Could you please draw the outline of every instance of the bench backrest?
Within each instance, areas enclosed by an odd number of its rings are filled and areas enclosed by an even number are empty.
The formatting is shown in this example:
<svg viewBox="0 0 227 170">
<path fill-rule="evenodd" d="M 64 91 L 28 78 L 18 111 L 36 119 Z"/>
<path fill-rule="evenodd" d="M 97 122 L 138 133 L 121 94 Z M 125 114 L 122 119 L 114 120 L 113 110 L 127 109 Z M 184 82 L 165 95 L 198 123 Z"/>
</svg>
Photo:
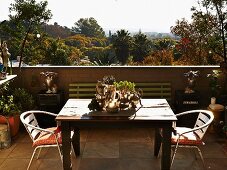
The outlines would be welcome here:
<svg viewBox="0 0 227 170">
<path fill-rule="evenodd" d="M 152 83 L 148 82 L 142 83 L 138 82 L 140 83 L 135 83 L 136 85 L 136 89 L 138 89 L 138 88 L 142 89 L 143 93 L 142 99 L 143 98 L 158 98 L 156 99 L 164 98 L 168 100 L 166 101 L 171 101 L 171 83 L 167 82 L 150 82 Z"/>
<path fill-rule="evenodd" d="M 143 98 L 165 98 L 169 103 L 171 100 L 171 83 L 167 82 L 142 82 L 144 83 L 140 82 L 138 83 L 134 83 L 136 84 L 135 88 L 138 89 L 142 89 L 143 93 L 142 99 Z M 70 83 L 69 86 L 69 98 L 94 98 L 94 94 L 96 93 L 96 83 Z"/>
<path fill-rule="evenodd" d="M 96 96 L 94 95 L 96 92 L 96 83 L 70 83 L 69 86 L 69 98 L 93 98 Z"/>
</svg>

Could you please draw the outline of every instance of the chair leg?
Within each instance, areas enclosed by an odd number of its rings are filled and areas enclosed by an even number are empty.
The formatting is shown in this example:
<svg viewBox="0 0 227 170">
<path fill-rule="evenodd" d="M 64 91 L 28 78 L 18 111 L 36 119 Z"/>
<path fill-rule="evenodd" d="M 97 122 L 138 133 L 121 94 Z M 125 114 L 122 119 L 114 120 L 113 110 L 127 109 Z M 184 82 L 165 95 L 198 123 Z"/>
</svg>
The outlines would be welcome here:
<svg viewBox="0 0 227 170">
<path fill-rule="evenodd" d="M 59 153 L 61 161 L 63 162 L 63 158 L 61 149 L 59 145 L 57 145 L 57 146 Z"/>
<path fill-rule="evenodd" d="M 200 151 L 199 147 L 196 147 L 198 151 L 202 161 L 204 169 L 206 169 L 204 160 L 201 150 Z"/>
<path fill-rule="evenodd" d="M 30 166 L 32 162 L 37 149 L 37 146 L 34 150 L 31 158 L 29 164 L 27 168 L 27 170 L 29 170 Z"/>
<path fill-rule="evenodd" d="M 71 154 L 76 157 L 77 157 L 73 146 L 71 143 Z"/>
<path fill-rule="evenodd" d="M 172 167 L 173 162 L 175 158 L 176 153 L 178 148 L 178 141 L 175 147 L 174 152 L 172 156 L 171 163 L 170 167 Z"/>
<path fill-rule="evenodd" d="M 40 147 L 37 155 L 37 159 L 38 159 L 41 152 L 42 148 L 41 149 Z"/>
</svg>

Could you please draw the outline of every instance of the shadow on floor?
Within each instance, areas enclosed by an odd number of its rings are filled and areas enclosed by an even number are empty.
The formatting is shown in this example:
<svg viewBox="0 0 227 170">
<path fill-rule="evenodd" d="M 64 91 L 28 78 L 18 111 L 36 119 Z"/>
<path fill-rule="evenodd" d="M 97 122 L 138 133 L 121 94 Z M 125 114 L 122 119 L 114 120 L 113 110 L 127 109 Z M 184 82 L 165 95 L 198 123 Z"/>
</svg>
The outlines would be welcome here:
<svg viewBox="0 0 227 170">
<path fill-rule="evenodd" d="M 160 169 L 160 159 L 153 157 L 153 139 L 154 133 L 153 129 L 145 129 L 129 128 L 125 129 L 81 129 L 81 156 L 77 158 L 72 154 L 73 169 L 76 170 L 150 170 L 156 170 Z M 0 170 L 22 170 L 26 169 L 33 151 L 31 140 L 28 135 L 24 130 L 21 130 L 19 134 L 13 139 L 11 148 L 0 150 Z M 227 141 L 223 138 L 219 137 L 214 134 L 208 134 L 205 137 L 206 146 L 201 147 L 205 161 L 207 170 L 227 170 L 227 152 L 225 149 Z M 184 149 L 180 148 L 177 153 L 172 169 L 175 170 L 198 170 L 203 169 L 202 163 L 198 155 L 191 150 Z M 39 159 L 34 159 L 31 168 L 33 170 L 44 170 L 51 169 L 55 170 L 62 169 L 62 164 L 56 149 L 50 148 L 52 149 L 43 149 Z"/>
</svg>

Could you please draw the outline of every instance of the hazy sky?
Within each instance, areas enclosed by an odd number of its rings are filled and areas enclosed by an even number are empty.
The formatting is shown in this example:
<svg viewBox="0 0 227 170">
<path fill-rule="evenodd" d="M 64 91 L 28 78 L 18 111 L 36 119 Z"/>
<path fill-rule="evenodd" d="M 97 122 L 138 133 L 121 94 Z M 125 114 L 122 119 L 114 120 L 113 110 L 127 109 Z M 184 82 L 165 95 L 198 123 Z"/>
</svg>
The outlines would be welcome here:
<svg viewBox="0 0 227 170">
<path fill-rule="evenodd" d="M 147 31 L 170 32 L 170 27 L 175 25 L 177 19 L 185 18 L 190 20 L 192 14 L 190 10 L 193 5 L 195 6 L 197 0 L 48 0 L 48 9 L 50 9 L 53 15 L 53 16 L 50 22 L 51 23 L 57 22 L 59 25 L 66 26 L 70 28 L 74 25 L 75 22 L 82 18 L 94 17 L 97 21 L 100 26 L 105 29 L 121 29 L 134 30 L 138 31 L 140 28 L 142 32 Z M 9 12 L 8 8 L 14 0 L 0 0 L 0 21 L 7 19 Z M 42 0 L 36 0 L 38 2 Z"/>
</svg>

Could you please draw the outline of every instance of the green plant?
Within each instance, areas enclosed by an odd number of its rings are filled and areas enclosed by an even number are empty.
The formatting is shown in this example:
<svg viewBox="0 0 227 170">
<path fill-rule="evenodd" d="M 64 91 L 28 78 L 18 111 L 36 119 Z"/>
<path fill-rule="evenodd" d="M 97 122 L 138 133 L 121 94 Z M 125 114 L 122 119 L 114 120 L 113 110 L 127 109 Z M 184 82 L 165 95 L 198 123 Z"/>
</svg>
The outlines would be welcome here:
<svg viewBox="0 0 227 170">
<path fill-rule="evenodd" d="M 134 92 L 135 90 L 135 83 L 127 81 L 122 81 L 118 82 L 114 82 L 114 86 L 115 85 L 117 90 L 125 91 L 128 92 L 126 91 Z"/>
<path fill-rule="evenodd" d="M 1 93 L 0 100 L 0 113 L 5 116 L 9 116 L 13 115 L 18 114 L 21 112 L 22 112 L 33 109 L 35 105 L 35 102 L 32 95 L 26 90 L 22 88 L 11 88 L 7 82 L 5 85 L 0 88 L 0 95 Z"/>
<path fill-rule="evenodd" d="M 11 116 L 19 114 L 20 111 L 18 107 L 14 102 L 14 97 L 13 95 L 5 96 L 2 95 L 0 98 L 0 111 L 1 115 L 6 116 Z"/>
<path fill-rule="evenodd" d="M 219 84 L 218 80 L 220 76 L 221 71 L 217 70 L 212 70 L 212 73 L 208 74 L 207 75 L 208 79 L 209 77 L 209 84 L 211 89 L 211 93 L 212 97 L 217 97 L 220 91 L 221 87 Z"/>
<path fill-rule="evenodd" d="M 13 91 L 14 101 L 15 103 L 22 112 L 30 110 L 34 108 L 35 104 L 34 104 L 35 102 L 32 95 L 26 90 L 22 88 L 15 88 Z"/>
<path fill-rule="evenodd" d="M 104 76 L 102 81 L 104 84 L 113 85 L 116 81 L 115 77 L 111 75 L 106 75 L 108 76 Z"/>
</svg>

